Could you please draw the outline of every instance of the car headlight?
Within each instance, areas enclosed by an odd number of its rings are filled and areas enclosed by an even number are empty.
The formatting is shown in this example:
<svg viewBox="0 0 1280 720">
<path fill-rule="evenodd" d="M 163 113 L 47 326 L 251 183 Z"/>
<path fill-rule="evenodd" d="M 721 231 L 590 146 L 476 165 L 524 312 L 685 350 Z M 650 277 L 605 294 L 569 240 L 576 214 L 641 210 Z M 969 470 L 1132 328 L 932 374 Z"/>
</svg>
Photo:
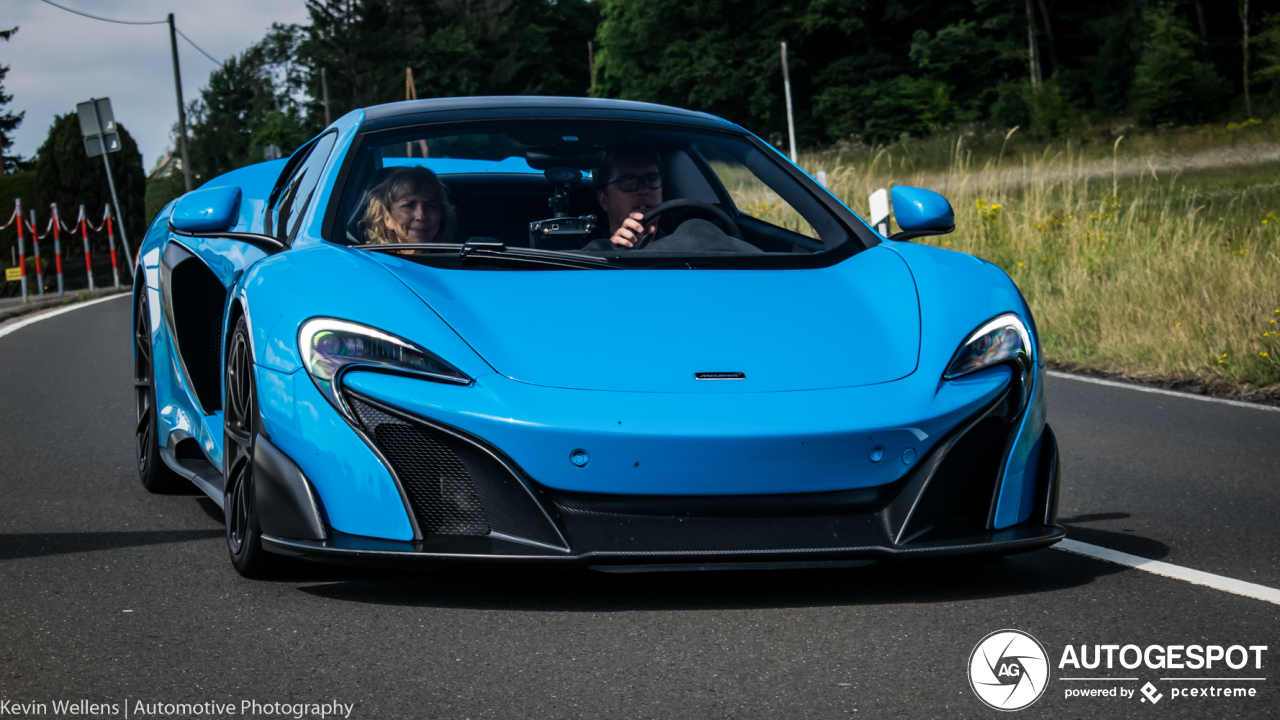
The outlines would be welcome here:
<svg viewBox="0 0 1280 720">
<path fill-rule="evenodd" d="M 352 417 L 339 391 L 343 374 L 352 369 L 408 375 L 445 383 L 463 385 L 469 384 L 472 380 L 461 371 L 424 349 L 408 341 L 374 328 L 351 322 L 329 318 L 315 318 L 305 322 L 299 332 L 298 343 L 304 367 L 325 397 L 347 416 Z"/>
<path fill-rule="evenodd" d="M 1031 344 L 1030 335 L 1023 321 L 1016 314 L 1008 313 L 999 316 L 985 323 L 973 332 L 957 351 L 948 366 L 943 378 L 949 380 L 998 364 L 1012 360 L 1022 361 L 1024 368 L 1030 363 Z"/>
</svg>

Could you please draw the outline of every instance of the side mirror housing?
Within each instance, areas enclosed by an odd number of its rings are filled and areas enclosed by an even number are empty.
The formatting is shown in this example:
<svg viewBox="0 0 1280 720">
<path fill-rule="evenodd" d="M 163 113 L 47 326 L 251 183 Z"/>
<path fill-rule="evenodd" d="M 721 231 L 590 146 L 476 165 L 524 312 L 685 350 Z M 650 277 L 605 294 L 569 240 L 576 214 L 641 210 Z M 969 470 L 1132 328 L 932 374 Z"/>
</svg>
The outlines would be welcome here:
<svg viewBox="0 0 1280 720">
<path fill-rule="evenodd" d="M 906 240 L 916 237 L 951 233 L 955 228 L 954 212 L 949 202 L 942 195 L 926 189 L 906 186 L 895 186 L 891 192 L 894 215 L 901 232 L 891 236 L 892 240 Z"/>
<path fill-rule="evenodd" d="M 222 232 L 227 230 L 238 222 L 241 196 L 241 188 L 233 186 L 226 186 L 197 190 L 187 193 L 178 200 L 169 221 L 172 228 L 188 233 Z"/>
</svg>

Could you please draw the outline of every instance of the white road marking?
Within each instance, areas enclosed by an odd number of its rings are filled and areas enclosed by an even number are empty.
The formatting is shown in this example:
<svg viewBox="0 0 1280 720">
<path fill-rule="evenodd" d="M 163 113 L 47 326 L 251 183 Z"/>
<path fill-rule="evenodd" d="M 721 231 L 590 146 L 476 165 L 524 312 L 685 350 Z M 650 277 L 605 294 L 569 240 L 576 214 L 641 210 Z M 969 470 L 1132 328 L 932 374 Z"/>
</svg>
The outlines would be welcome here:
<svg viewBox="0 0 1280 720">
<path fill-rule="evenodd" d="M 122 297 L 129 297 L 130 293 L 123 293 L 80 303 L 73 304 L 69 306 L 38 314 L 4 327 L 0 328 L 0 338 L 27 326 L 46 319 L 82 308 Z"/>
<path fill-rule="evenodd" d="M 1280 605 L 1280 590 L 1166 563 L 1068 539 L 1064 539 L 1052 547 L 1063 550 L 1131 567 L 1137 569 L 1235 594 L 1253 598 Z"/>
<path fill-rule="evenodd" d="M 1275 406 L 1232 400 L 1139 385 L 1095 378 L 1056 371 L 1047 371 L 1048 375 L 1056 378 L 1067 379 L 1148 393 L 1165 395 L 1187 399 L 1218 403 L 1233 406 L 1267 411 L 1280 412 L 1280 406 Z"/>
</svg>

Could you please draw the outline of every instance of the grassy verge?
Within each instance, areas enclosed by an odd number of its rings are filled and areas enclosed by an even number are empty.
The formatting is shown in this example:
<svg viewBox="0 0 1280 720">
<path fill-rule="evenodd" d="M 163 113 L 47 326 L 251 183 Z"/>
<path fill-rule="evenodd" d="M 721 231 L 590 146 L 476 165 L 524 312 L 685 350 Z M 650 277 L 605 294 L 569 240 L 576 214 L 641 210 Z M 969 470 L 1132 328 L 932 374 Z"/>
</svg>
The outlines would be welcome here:
<svg viewBox="0 0 1280 720">
<path fill-rule="evenodd" d="M 954 138 L 948 163 L 920 151 L 910 161 L 907 148 L 865 149 L 859 153 L 841 147 L 800 158 L 811 174 L 825 168 L 830 188 L 856 210 L 866 211 L 867 195 L 880 186 L 915 185 L 944 192 L 957 210 L 957 230 L 952 235 L 918 240 L 979 256 L 998 264 L 1013 277 L 1034 309 L 1048 358 L 1064 366 L 1242 390 L 1267 389 L 1269 395 L 1280 388 L 1280 126 L 1264 124 L 1231 130 L 1213 128 L 1122 140 L 1118 146 L 1018 146 L 1015 151 L 965 151 L 964 136 Z"/>
</svg>

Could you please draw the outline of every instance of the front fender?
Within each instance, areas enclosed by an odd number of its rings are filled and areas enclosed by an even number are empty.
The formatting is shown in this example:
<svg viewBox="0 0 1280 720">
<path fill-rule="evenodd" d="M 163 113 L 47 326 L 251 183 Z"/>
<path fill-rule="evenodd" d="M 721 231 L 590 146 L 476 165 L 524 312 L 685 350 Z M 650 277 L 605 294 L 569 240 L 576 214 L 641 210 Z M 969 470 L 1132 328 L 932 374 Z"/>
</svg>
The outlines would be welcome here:
<svg viewBox="0 0 1280 720">
<path fill-rule="evenodd" d="M 940 385 L 947 365 L 958 347 L 979 324 L 1002 313 L 1013 312 L 1024 318 L 1031 336 L 1033 367 L 1028 405 L 1011 439 L 992 524 L 996 530 L 1028 520 L 1035 504 L 1037 471 L 1043 434 L 1047 418 L 1047 405 L 1044 392 L 1045 361 L 1031 310 L 1011 278 L 999 266 L 967 254 L 906 242 L 886 242 L 884 246 L 898 253 L 907 261 L 916 282 L 920 298 L 922 337 L 920 372 L 936 377 Z"/>
<path fill-rule="evenodd" d="M 318 316 L 334 317 L 376 327 L 425 347 L 475 379 L 494 372 L 446 323 L 384 268 L 355 250 L 329 244 L 293 249 L 255 264 L 238 279 L 232 293 L 234 306 L 227 316 L 228 333 L 237 313 L 243 313 L 250 333 L 263 425 L 273 444 L 295 461 L 314 486 L 334 528 L 344 533 L 397 540 L 413 540 L 414 532 L 395 480 L 376 454 L 321 395 L 300 360 L 296 339 L 303 321 Z"/>
</svg>

